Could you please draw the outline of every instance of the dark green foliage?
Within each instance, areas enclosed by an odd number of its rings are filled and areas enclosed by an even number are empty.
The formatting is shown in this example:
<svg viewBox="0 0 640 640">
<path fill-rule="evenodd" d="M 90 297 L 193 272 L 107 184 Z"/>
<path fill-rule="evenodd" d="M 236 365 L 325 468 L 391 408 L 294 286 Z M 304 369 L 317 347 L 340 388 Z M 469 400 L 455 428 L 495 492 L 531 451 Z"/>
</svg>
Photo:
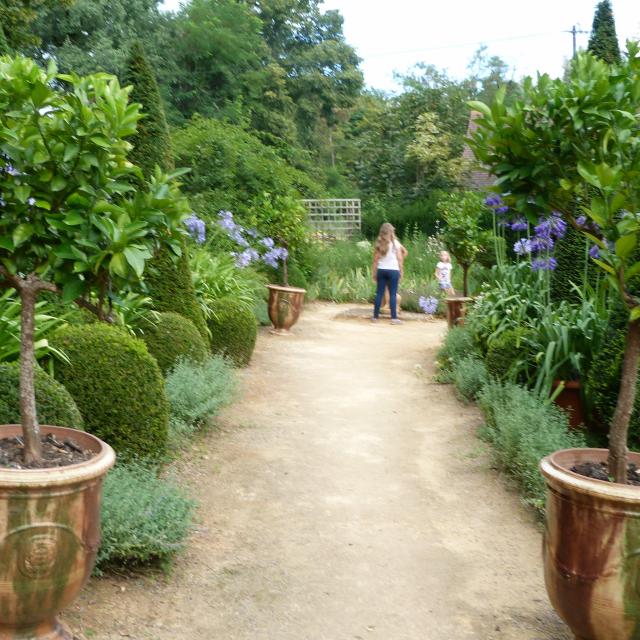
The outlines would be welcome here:
<svg viewBox="0 0 640 640">
<path fill-rule="evenodd" d="M 122 568 L 132 569 L 151 564 L 163 566 L 182 548 L 191 528 L 195 504 L 174 480 L 159 477 L 155 469 L 137 464 L 130 463 L 117 465 L 105 478 L 102 500 L 101 529 L 101 543 L 96 562 L 96 573 Z"/>
<path fill-rule="evenodd" d="M 595 270 L 587 253 L 588 248 L 586 236 L 569 225 L 565 237 L 558 241 L 555 248 L 554 256 L 557 262 L 557 268 L 551 272 L 551 299 L 555 302 L 565 301 L 580 304 L 581 300 L 580 293 L 574 289 L 573 284 L 582 290 L 585 279 L 585 272 L 592 280 L 596 277 Z"/>
<path fill-rule="evenodd" d="M 187 359 L 201 364 L 207 358 L 208 350 L 206 343 L 191 320 L 173 312 L 165 312 L 160 314 L 154 327 L 147 328 L 142 336 L 150 354 L 155 358 L 163 374 L 166 375 L 179 359 Z"/>
<path fill-rule="evenodd" d="M 37 414 L 39 423 L 57 426 L 63 426 L 78 429 L 83 429 L 83 421 L 75 402 L 64 386 L 39 368 L 36 368 L 35 390 Z M 19 363 L 0 363 L 0 424 L 20 424 L 19 389 Z"/>
<path fill-rule="evenodd" d="M 376 238 L 382 222 L 389 222 L 395 227 L 397 237 L 403 237 L 419 231 L 427 235 L 435 235 L 437 231 L 438 215 L 436 207 L 440 195 L 438 191 L 434 191 L 427 196 L 415 199 L 405 203 L 397 199 L 382 200 L 375 197 L 363 201 L 362 206 L 363 210 L 362 229 L 363 234 L 369 238 Z"/>
<path fill-rule="evenodd" d="M 615 27 L 615 23 L 610 0 L 603 0 L 597 5 L 588 46 L 588 51 L 592 53 L 609 64 L 618 63 L 621 59 L 619 46 Z"/>
<path fill-rule="evenodd" d="M 175 264 L 168 249 L 160 250 L 150 262 L 145 272 L 145 281 L 155 309 L 161 312 L 175 312 L 191 320 L 195 325 L 203 338 L 208 342 L 209 338 L 203 314 L 196 297 L 190 270 L 186 243 L 182 242 L 182 254 Z"/>
<path fill-rule="evenodd" d="M 287 261 L 288 282 L 289 286 L 302 288 L 306 289 L 308 286 L 307 278 L 296 261 L 292 259 Z M 279 282 L 283 283 L 283 271 L 281 265 L 278 270 Z"/>
<path fill-rule="evenodd" d="M 265 145 L 254 135 L 240 127 L 216 120 L 194 117 L 184 128 L 175 132 L 173 139 L 176 165 L 192 167 L 190 173 L 184 177 L 185 189 L 192 193 L 204 194 L 207 212 L 202 208 L 197 212 L 203 217 L 214 218 L 219 210 L 228 209 L 241 218 L 248 213 L 253 203 L 263 198 L 266 192 L 273 197 L 293 196 L 298 198 L 300 193 L 313 197 L 318 194 L 320 188 L 306 175 L 287 164 L 272 148 Z"/>
<path fill-rule="evenodd" d="M 257 337 L 257 323 L 254 314 L 232 298 L 224 298 L 213 302 L 212 307 L 212 314 L 208 321 L 211 337 L 212 351 L 227 356 L 238 366 L 246 366 L 249 362 L 254 349 Z"/>
<path fill-rule="evenodd" d="M 521 363 L 525 363 L 530 362 L 533 356 L 527 346 L 526 339 L 526 330 L 521 327 L 514 329 L 508 329 L 502 332 L 489 343 L 486 356 L 486 366 L 490 375 L 503 380 L 509 379 L 514 372 L 514 368 L 522 369 Z"/>
<path fill-rule="evenodd" d="M 626 328 L 626 314 L 621 312 L 614 315 L 610 324 L 607 336 L 602 342 L 602 347 L 593 359 L 587 380 L 585 394 L 589 409 L 589 422 L 594 430 L 600 432 L 607 432 L 614 414 L 619 393 L 625 342 Z M 640 447 L 640 381 L 638 381 L 634 407 L 629 426 L 629 445 L 635 448 Z"/>
<path fill-rule="evenodd" d="M 131 48 L 123 83 L 125 85 L 133 85 L 130 100 L 141 104 L 144 118 L 138 122 L 137 133 L 128 140 L 133 145 L 133 149 L 129 154 L 129 160 L 141 168 L 145 177 L 152 175 L 156 164 L 164 171 L 170 171 L 173 167 L 170 136 L 155 75 L 148 61 L 141 43 L 136 41 Z"/>
<path fill-rule="evenodd" d="M 51 343 L 67 354 L 70 363 L 56 362 L 55 376 L 67 389 L 75 401 L 83 417 L 86 430 L 109 443 L 120 457 L 158 457 L 164 453 L 168 424 L 168 406 L 164 390 L 164 381 L 157 363 L 148 352 L 144 343 L 118 329 L 102 323 L 65 327 L 52 336 Z"/>
</svg>

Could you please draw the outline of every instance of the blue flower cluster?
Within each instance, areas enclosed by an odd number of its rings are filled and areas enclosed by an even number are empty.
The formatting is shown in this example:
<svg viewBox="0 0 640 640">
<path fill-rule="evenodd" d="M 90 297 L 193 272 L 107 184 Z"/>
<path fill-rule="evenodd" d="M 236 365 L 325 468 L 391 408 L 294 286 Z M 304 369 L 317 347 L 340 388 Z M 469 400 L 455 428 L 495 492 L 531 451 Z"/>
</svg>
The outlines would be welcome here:
<svg viewBox="0 0 640 640">
<path fill-rule="evenodd" d="M 192 238 L 199 244 L 204 244 L 206 237 L 206 226 L 204 221 L 199 218 L 196 214 L 192 213 L 184 222 L 184 223 Z"/>
<path fill-rule="evenodd" d="M 513 248 L 516 254 L 521 256 L 528 255 L 532 256 L 531 265 L 533 270 L 554 270 L 558 263 L 550 254 L 558 240 L 564 237 L 568 228 L 560 213 L 554 211 L 547 217 L 541 217 L 533 228 L 534 234 L 529 238 L 522 238 L 515 242 Z M 510 210 L 503 202 L 501 197 L 496 194 L 491 194 L 485 200 L 485 204 L 493 209 L 496 215 L 502 217 L 499 223 L 502 227 L 507 227 L 516 232 L 524 232 L 529 231 L 529 224 L 525 218 L 519 216 L 511 220 L 504 215 Z"/>
<path fill-rule="evenodd" d="M 423 310 L 425 314 L 431 315 L 435 313 L 438 305 L 438 300 L 434 297 L 430 296 L 425 298 L 424 296 L 420 296 L 418 303 L 419 307 Z"/>
<path fill-rule="evenodd" d="M 255 229 L 246 229 L 234 221 L 232 211 L 219 211 L 218 216 L 218 224 L 235 243 L 244 250 L 232 253 L 239 268 L 247 267 L 253 262 L 261 261 L 267 265 L 277 269 L 279 261 L 285 261 L 288 257 L 288 252 L 286 248 L 276 246 L 274 240 L 269 237 L 261 237 Z M 248 237 L 254 241 L 254 247 Z"/>
</svg>

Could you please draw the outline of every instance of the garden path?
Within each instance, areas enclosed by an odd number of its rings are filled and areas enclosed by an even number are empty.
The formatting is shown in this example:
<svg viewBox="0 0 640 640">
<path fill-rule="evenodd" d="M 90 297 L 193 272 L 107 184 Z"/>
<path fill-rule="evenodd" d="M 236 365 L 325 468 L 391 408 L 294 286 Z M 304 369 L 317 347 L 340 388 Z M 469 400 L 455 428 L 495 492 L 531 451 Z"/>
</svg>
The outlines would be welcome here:
<svg viewBox="0 0 640 640">
<path fill-rule="evenodd" d="M 446 328 L 443 322 L 412 321 L 400 326 L 335 317 L 347 307 L 318 303 L 307 307 L 291 338 L 261 334 L 251 366 L 244 372 L 242 397 L 222 416 L 221 427 L 197 444 L 194 455 L 201 468 L 184 465 L 177 472 L 192 485 L 201 506 L 199 527 L 169 577 L 93 580 L 65 617 L 81 638 L 160 640 L 561 640 L 571 638 L 550 608 L 544 591 L 540 558 L 541 532 L 532 515 L 490 467 L 488 453 L 473 432 L 481 420 L 477 409 L 458 403 L 452 389 L 432 383 L 434 355 Z"/>
</svg>

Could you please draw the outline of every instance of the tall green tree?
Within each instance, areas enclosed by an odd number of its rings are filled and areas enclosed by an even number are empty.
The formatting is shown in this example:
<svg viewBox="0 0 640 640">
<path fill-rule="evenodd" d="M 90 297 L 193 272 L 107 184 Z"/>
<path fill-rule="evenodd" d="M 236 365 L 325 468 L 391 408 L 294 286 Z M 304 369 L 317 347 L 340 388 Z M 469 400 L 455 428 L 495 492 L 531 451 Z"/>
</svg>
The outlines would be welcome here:
<svg viewBox="0 0 640 640">
<path fill-rule="evenodd" d="M 33 33 L 42 42 L 30 53 L 39 58 L 53 57 L 62 72 L 91 73 L 98 71 L 113 73 L 122 78 L 131 45 L 135 40 L 143 40 L 155 63 L 163 60 L 165 66 L 172 61 L 165 50 L 159 52 L 161 40 L 168 38 L 164 30 L 171 18 L 163 16 L 158 9 L 159 0 L 76 0 L 65 2 L 56 2 L 49 0 L 33 24 Z"/>
<path fill-rule="evenodd" d="M 37 45 L 39 41 L 38 34 L 33 31 L 32 26 L 33 22 L 41 12 L 53 9 L 62 9 L 68 6 L 72 0 L 1 0 L 0 5 L 0 28 L 6 41 L 7 50 L 1 51 L 6 54 L 10 50 L 18 50 L 28 46 Z"/>
<path fill-rule="evenodd" d="M 167 171 L 173 168 L 173 160 L 169 132 L 157 83 L 153 70 L 148 61 L 143 47 L 139 41 L 132 45 L 124 75 L 127 84 L 132 84 L 131 99 L 142 106 L 143 117 L 139 123 L 137 133 L 131 139 L 133 148 L 129 155 L 130 159 L 142 169 L 145 180 L 149 180 L 158 168 Z M 189 264 L 187 243 L 182 239 L 179 255 L 176 257 L 168 247 L 161 247 L 154 255 L 145 274 L 145 283 L 157 311 L 169 311 L 176 312 L 192 320 L 204 338 L 208 340 L 208 333 L 203 315 L 195 295 Z"/>
<path fill-rule="evenodd" d="M 597 57 L 610 64 L 615 63 L 619 63 L 621 59 L 614 18 L 610 0 L 603 0 L 597 5 L 593 21 L 591 33 L 588 45 L 588 51 L 592 53 Z"/>
</svg>

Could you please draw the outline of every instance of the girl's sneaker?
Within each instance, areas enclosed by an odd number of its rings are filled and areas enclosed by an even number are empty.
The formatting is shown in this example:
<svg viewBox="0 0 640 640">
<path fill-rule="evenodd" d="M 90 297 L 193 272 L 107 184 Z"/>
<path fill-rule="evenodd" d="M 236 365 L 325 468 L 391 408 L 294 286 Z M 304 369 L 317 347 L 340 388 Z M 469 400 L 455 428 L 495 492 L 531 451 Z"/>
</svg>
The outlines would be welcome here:
<svg viewBox="0 0 640 640">
<path fill-rule="evenodd" d="M 394 325 L 398 325 L 403 324 L 402 320 L 401 320 L 397 318 L 393 318 L 395 319 L 391 319 L 390 324 Z"/>
</svg>

